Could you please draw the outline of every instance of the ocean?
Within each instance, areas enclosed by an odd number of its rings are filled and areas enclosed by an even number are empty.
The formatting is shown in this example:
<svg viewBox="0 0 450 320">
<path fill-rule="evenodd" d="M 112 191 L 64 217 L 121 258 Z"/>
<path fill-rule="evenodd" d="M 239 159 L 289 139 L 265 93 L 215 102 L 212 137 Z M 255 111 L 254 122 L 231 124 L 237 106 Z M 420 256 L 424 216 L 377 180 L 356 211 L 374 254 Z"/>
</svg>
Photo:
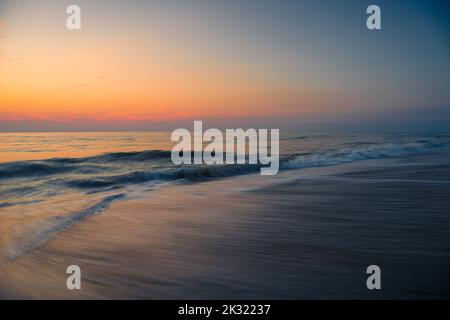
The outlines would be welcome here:
<svg viewBox="0 0 450 320">
<path fill-rule="evenodd" d="M 240 165 L 172 165 L 170 132 L 56 133 L 1 133 L 0 139 L 0 298 L 89 298 L 222 299 L 373 298 L 450 298 L 450 134 L 365 133 L 356 134 L 280 132 L 280 173 L 275 176 L 260 176 L 258 166 Z M 66 267 L 73 264 L 81 266 L 83 274 L 83 291 L 69 291 L 66 287 Z M 382 290 L 371 291 L 366 288 L 366 267 L 379 264 L 382 272 Z"/>
</svg>

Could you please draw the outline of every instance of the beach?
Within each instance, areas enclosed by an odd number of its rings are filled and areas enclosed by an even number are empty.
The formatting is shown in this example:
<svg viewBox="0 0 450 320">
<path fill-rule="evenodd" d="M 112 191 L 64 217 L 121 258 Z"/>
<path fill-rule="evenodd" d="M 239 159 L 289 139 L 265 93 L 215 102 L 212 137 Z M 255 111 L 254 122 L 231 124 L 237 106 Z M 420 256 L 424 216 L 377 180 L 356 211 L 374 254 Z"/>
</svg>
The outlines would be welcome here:
<svg viewBox="0 0 450 320">
<path fill-rule="evenodd" d="M 0 265 L 0 298 L 39 299 L 277 299 L 338 299 L 361 298 L 376 299 L 435 298 L 450 297 L 449 269 L 450 265 L 450 154 L 447 150 L 379 159 L 372 159 L 337 165 L 290 170 L 270 178 L 252 174 L 209 180 L 193 184 L 173 184 L 149 191 L 141 191 L 118 201 L 114 201 L 99 214 L 92 215 L 48 236 L 41 244 Z M 82 289 L 70 291 L 66 287 L 66 267 L 77 264 L 82 269 Z M 382 290 L 368 290 L 366 286 L 366 268 L 370 265 L 379 265 L 382 273 Z"/>
<path fill-rule="evenodd" d="M 304 314 L 302 303 L 272 304 L 271 300 L 450 299 L 450 0 L 376 1 L 279 1 L 119 0 L 35 1 L 0 0 L 0 300 L 151 300 L 164 314 L 188 318 L 246 314 L 277 317 L 279 311 Z M 228 301 L 216 310 L 213 300 Z M 173 300 L 170 307 L 158 300 Z M 237 300 L 254 300 L 241 305 Z"/>
</svg>

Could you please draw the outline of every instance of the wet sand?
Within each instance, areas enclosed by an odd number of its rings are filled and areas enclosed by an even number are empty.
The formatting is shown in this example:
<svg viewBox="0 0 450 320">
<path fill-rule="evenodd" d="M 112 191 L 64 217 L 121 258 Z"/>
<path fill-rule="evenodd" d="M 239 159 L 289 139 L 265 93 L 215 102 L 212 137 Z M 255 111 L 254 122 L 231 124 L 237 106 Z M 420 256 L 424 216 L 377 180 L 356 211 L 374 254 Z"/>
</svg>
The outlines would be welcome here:
<svg viewBox="0 0 450 320">
<path fill-rule="evenodd" d="M 98 216 L 89 217 L 66 230 L 54 235 L 43 245 L 0 267 L 0 298 L 67 299 L 94 298 L 132 299 L 231 299 L 388 298 L 450 298 L 450 288 L 450 155 L 448 151 L 382 160 L 370 160 L 337 166 L 286 171 L 275 177 L 262 177 L 258 175 L 241 176 L 190 185 L 173 185 L 116 202 Z M 366 287 L 366 267 L 373 264 L 380 265 L 382 272 L 382 291 L 369 291 Z M 82 269 L 82 290 L 69 291 L 66 287 L 66 267 L 77 264 Z"/>
</svg>

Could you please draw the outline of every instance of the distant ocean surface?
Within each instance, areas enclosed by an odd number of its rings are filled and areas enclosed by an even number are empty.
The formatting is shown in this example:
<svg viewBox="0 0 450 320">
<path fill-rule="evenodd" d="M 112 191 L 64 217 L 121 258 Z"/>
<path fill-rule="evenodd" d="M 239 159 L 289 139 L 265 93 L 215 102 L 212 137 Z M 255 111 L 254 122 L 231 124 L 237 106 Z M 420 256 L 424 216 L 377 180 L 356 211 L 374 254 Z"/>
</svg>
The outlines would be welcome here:
<svg viewBox="0 0 450 320">
<path fill-rule="evenodd" d="M 27 268 L 34 269 L 42 257 L 52 255 L 44 249 L 53 240 L 62 241 L 81 225 L 96 216 L 98 234 L 90 236 L 97 237 L 108 230 L 100 220 L 106 218 L 112 205 L 123 206 L 119 216 L 126 220 L 129 207 L 132 212 L 142 199 L 159 206 L 141 217 L 132 216 L 142 222 L 134 229 L 125 222 L 121 228 L 129 228 L 127 237 L 112 240 L 104 249 L 110 253 L 97 252 L 105 264 L 125 249 L 128 254 L 135 249 L 153 242 L 142 235 L 150 231 L 157 215 L 176 201 L 197 190 L 204 200 L 210 196 L 205 186 L 212 189 L 209 204 L 243 213 L 250 211 L 256 221 L 246 221 L 247 229 L 239 229 L 233 237 L 248 240 L 223 242 L 217 252 L 232 250 L 233 254 L 220 260 L 223 265 L 229 258 L 233 275 L 213 264 L 217 253 L 211 253 L 212 262 L 204 257 L 195 261 L 195 252 L 205 244 L 187 237 L 185 250 L 193 252 L 187 264 L 194 268 L 210 268 L 218 281 L 203 275 L 201 280 L 190 274 L 191 281 L 206 281 L 203 286 L 193 285 L 200 291 L 190 292 L 185 279 L 173 280 L 181 275 L 166 274 L 150 281 L 147 273 L 152 268 L 149 256 L 158 251 L 140 251 L 149 267 L 137 273 L 145 284 L 138 292 L 131 290 L 135 283 L 122 280 L 118 295 L 100 290 L 97 278 L 91 279 L 96 298 L 108 297 L 197 298 L 211 297 L 222 298 L 298 298 L 313 297 L 367 297 L 357 290 L 334 296 L 334 289 L 319 281 L 319 288 L 314 287 L 315 272 L 334 267 L 321 265 L 316 254 L 320 251 L 325 262 L 339 269 L 343 260 L 361 257 L 352 252 L 356 243 L 361 246 L 361 255 L 366 255 L 373 249 L 377 256 L 381 247 L 368 245 L 374 238 L 366 239 L 371 233 L 360 233 L 368 224 L 375 223 L 379 228 L 374 234 L 390 248 L 393 244 L 400 253 L 410 254 L 414 266 L 414 253 L 407 240 L 413 241 L 420 225 L 438 226 L 437 234 L 421 235 L 421 241 L 429 241 L 428 252 L 417 253 L 422 258 L 431 255 L 424 265 L 450 269 L 450 223 L 449 160 L 450 134 L 310 134 L 298 132 L 282 132 L 280 142 L 280 177 L 260 177 L 258 166 L 234 165 L 173 165 L 170 156 L 170 132 L 127 133 L 2 133 L 0 137 L 0 268 L 5 269 L 10 279 L 27 279 Z M 0 276 L 0 297 L 52 296 L 51 286 L 28 291 L 9 283 L 5 276 Z M 435 291 L 425 291 L 423 282 L 418 290 L 391 292 L 391 297 L 421 297 L 448 296 L 447 279 L 432 280 Z M 334 176 L 336 195 L 328 193 L 330 185 L 310 184 L 303 190 L 301 186 L 312 178 Z M 344 202 L 336 202 L 330 207 L 304 207 L 316 195 L 322 197 L 317 203 L 332 203 L 330 199 L 341 194 L 346 190 Z M 262 236 L 264 246 L 246 247 L 249 243 L 265 233 L 274 237 L 287 238 L 282 247 Z M 203 214 L 217 217 L 218 209 L 196 207 L 196 202 L 189 198 L 183 201 L 189 209 Z M 339 238 L 329 234 L 345 230 L 341 237 L 342 255 L 331 262 L 327 260 Z M 415 183 L 438 188 L 440 196 L 434 200 L 425 200 L 428 189 L 410 188 Z M 335 214 L 351 203 L 363 210 L 362 216 L 348 216 Z M 239 285 L 244 267 L 255 267 L 258 261 L 262 269 Z M 183 250 L 177 248 L 160 254 L 162 260 Z M 220 234 L 221 230 L 211 219 L 211 225 L 190 233 L 201 232 L 210 227 Z M 409 231 L 401 228 L 401 223 L 410 224 L 409 218 L 417 219 Z M 354 188 L 362 181 L 366 181 L 364 195 Z M 115 242 L 130 245 L 111 253 Z M 389 229 L 397 224 L 404 234 L 397 234 Z M 355 169 L 358 163 L 367 164 L 363 171 L 366 175 Z M 336 173 L 339 167 L 350 168 L 350 172 Z M 254 284 L 259 281 L 267 281 L 264 288 Z M 233 225 L 239 224 L 242 217 L 234 217 Z M 228 192 L 238 192 L 238 197 L 228 197 Z M 180 229 L 182 237 L 188 227 L 183 225 Z M 299 286 L 298 291 L 289 284 L 289 280 Z M 267 193 L 261 199 L 253 192 Z M 76 248 L 71 247 L 69 251 L 82 255 Z M 133 267 L 133 263 L 127 260 L 127 270 Z M 64 255 L 65 246 L 61 246 L 59 255 Z M 374 206 L 370 199 L 376 199 L 380 203 Z M 124 269 L 122 277 L 132 276 Z M 370 163 L 375 163 L 377 171 L 373 171 Z M 259 213 L 268 219 L 259 221 Z M 165 291 L 164 280 L 171 289 Z M 169 232 L 178 233 L 173 225 Z M 229 221 L 224 224 L 224 231 L 230 225 Z M 383 183 L 375 183 L 381 176 Z M 334 284 L 345 286 L 345 281 Z M 42 278 L 51 277 L 44 272 Z M 253 207 L 259 202 L 260 209 Z M 435 276 L 444 276 L 438 271 Z M 362 201 L 368 195 L 372 198 Z"/>
</svg>

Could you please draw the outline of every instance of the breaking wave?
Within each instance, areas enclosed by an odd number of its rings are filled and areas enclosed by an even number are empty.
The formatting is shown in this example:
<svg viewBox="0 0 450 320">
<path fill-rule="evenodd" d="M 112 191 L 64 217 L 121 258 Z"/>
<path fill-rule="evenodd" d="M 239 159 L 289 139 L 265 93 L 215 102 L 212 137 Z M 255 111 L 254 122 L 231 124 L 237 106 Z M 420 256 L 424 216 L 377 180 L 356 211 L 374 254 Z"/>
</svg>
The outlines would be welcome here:
<svg viewBox="0 0 450 320">
<path fill-rule="evenodd" d="M 260 165 L 194 165 L 174 166 L 170 160 L 170 151 L 153 150 L 151 151 L 112 153 L 92 157 L 80 158 L 60 158 L 38 161 L 28 161 L 0 164 L 0 179 L 27 178 L 61 175 L 68 175 L 63 180 L 66 186 L 83 189 L 105 188 L 114 186 L 144 183 L 150 181 L 163 181 L 184 180 L 192 182 L 258 172 Z M 382 144 L 371 144 L 365 143 L 332 151 L 308 153 L 281 156 L 280 165 L 280 170 L 297 169 L 318 166 L 334 165 L 369 159 L 384 158 L 437 150 L 450 147 L 450 143 L 442 142 L 421 141 L 401 144 L 386 143 Z"/>
<path fill-rule="evenodd" d="M 411 154 L 415 153 L 428 152 L 441 149 L 445 149 L 450 147 L 450 143 L 431 142 L 425 141 L 427 142 L 415 142 L 400 144 L 394 144 L 390 143 L 382 144 L 376 144 L 368 146 L 353 148 L 344 148 L 339 150 L 322 153 L 316 153 L 293 156 L 288 160 L 284 161 L 281 165 L 281 169 L 297 169 L 310 167 L 334 165 L 364 160 L 393 157 Z"/>
</svg>

